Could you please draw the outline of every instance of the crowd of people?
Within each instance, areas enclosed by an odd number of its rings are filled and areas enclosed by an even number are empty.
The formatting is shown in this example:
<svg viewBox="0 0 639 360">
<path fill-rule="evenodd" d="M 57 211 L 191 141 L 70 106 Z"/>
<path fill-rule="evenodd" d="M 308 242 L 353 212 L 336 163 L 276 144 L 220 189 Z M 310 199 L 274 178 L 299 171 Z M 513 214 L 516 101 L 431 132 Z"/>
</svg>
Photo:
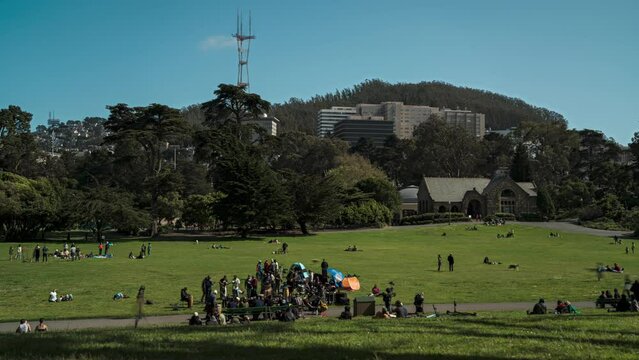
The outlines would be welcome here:
<svg viewBox="0 0 639 360">
<path fill-rule="evenodd" d="M 217 281 L 218 289 L 214 289 L 215 283 L 209 274 L 202 281 L 200 303 L 204 303 L 204 314 L 203 323 L 222 323 L 233 319 L 221 319 L 225 309 L 260 308 L 265 307 L 282 307 L 282 316 L 290 318 L 292 314 L 287 314 L 287 305 L 294 308 L 292 315 L 299 316 L 299 310 L 320 313 L 328 309 L 328 305 L 332 303 L 338 303 L 342 297 L 338 296 L 338 284 L 328 276 L 328 264 L 324 258 L 321 264 L 321 275 L 304 268 L 300 263 L 295 263 L 288 269 L 280 265 L 276 258 L 256 261 L 255 274 L 249 274 L 243 281 L 235 274 L 231 280 L 225 275 Z M 185 286 L 180 292 L 180 300 L 186 303 L 188 308 L 193 306 L 193 296 Z M 191 322 L 198 323 L 199 315 L 194 314 Z M 253 319 L 257 319 L 260 313 L 255 312 Z M 238 316 L 239 320 L 248 320 Z"/>
</svg>

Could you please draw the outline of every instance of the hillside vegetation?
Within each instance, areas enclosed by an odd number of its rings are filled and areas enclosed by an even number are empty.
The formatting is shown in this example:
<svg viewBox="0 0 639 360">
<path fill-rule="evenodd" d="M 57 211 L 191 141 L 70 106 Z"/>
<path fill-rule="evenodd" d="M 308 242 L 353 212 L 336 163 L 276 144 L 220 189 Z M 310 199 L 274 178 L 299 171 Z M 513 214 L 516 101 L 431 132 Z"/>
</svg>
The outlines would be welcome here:
<svg viewBox="0 0 639 360">
<path fill-rule="evenodd" d="M 282 104 L 273 105 L 272 113 L 281 121 L 282 132 L 299 131 L 311 134 L 315 133 L 315 121 L 318 110 L 335 106 L 353 106 L 359 103 L 379 103 L 387 101 L 400 101 L 410 105 L 426 105 L 436 107 L 445 107 L 453 109 L 465 109 L 486 114 L 486 128 L 499 129 L 505 129 L 516 126 L 525 121 L 535 122 L 550 121 L 565 121 L 562 115 L 551 110 L 531 105 L 519 99 L 487 91 L 456 86 L 442 82 L 399 83 L 393 84 L 380 80 L 368 80 L 350 88 L 323 95 L 317 95 L 308 100 L 293 98 Z"/>
</svg>

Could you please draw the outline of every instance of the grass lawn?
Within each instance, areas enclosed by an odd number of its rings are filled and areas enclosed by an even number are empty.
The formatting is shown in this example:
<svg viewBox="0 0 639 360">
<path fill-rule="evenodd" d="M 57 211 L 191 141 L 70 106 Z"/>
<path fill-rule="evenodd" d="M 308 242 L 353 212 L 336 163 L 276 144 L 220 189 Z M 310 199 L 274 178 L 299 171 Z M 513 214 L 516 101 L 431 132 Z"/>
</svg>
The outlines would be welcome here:
<svg viewBox="0 0 639 360">
<path fill-rule="evenodd" d="M 42 334 L 0 334 L 0 358 L 40 359 L 51 358 L 82 359 L 259 359 L 402 359 L 440 358 L 445 359 L 611 359 L 636 359 L 639 351 L 639 316 L 628 314 L 589 314 L 578 316 L 529 316 L 519 313 L 486 313 L 473 318 L 422 318 L 382 320 L 360 318 L 350 321 L 316 318 L 291 323 L 257 322 L 247 325 L 220 327 L 192 327 L 182 326 L 72 331 Z"/>
<path fill-rule="evenodd" d="M 394 281 L 398 299 L 410 304 L 416 292 L 424 290 L 427 302 L 451 303 L 455 298 L 459 303 L 525 301 L 533 303 L 541 296 L 551 302 L 558 298 L 574 301 L 595 299 L 601 289 L 622 288 L 624 275 L 607 274 L 601 282 L 597 281 L 594 269 L 597 262 L 608 264 L 619 262 L 633 279 L 639 274 L 639 255 L 625 255 L 625 246 L 611 245 L 611 239 L 577 234 L 562 233 L 560 238 L 548 238 L 548 230 L 525 226 L 489 227 L 479 226 L 479 231 L 466 231 L 466 224 L 453 226 L 394 228 L 376 230 L 323 233 L 308 237 L 279 237 L 289 243 L 289 255 L 272 255 L 278 245 L 265 243 L 268 238 L 223 241 L 228 250 L 212 250 L 210 241 L 177 241 L 165 240 L 152 242 L 152 255 L 144 260 L 128 260 L 129 251 L 138 254 L 141 241 L 134 239 L 115 241 L 113 259 L 85 259 L 75 262 L 52 259 L 47 263 L 21 263 L 7 261 L 9 243 L 0 243 L 0 321 L 12 321 L 22 318 L 68 318 L 132 316 L 134 312 L 134 299 L 112 301 L 112 294 L 122 291 L 134 297 L 139 286 L 145 284 L 147 298 L 154 299 L 155 305 L 145 307 L 149 314 L 163 314 L 174 313 L 169 305 L 178 301 L 180 289 L 186 285 L 199 301 L 201 279 L 209 273 L 216 281 L 226 274 L 231 278 L 235 273 L 243 280 L 249 274 L 253 274 L 257 260 L 274 257 L 286 267 L 299 260 L 313 270 L 319 271 L 319 262 L 325 257 L 329 264 L 345 273 L 354 273 L 360 276 L 362 290 L 355 294 L 365 295 L 375 282 L 383 289 L 390 280 Z M 48 292 L 57 287 L 59 294 L 73 293 L 75 301 L 62 303 L 47 303 Z M 454 273 L 447 272 L 446 255 L 453 253 L 456 260 Z M 516 238 L 496 239 L 497 232 L 505 233 L 512 228 Z M 85 253 L 98 250 L 94 244 L 78 243 Z M 502 265 L 482 265 L 484 256 L 501 261 Z M 441 254 L 444 260 L 441 273 L 436 271 L 436 254 Z M 344 252 L 345 248 L 353 243 L 364 251 Z M 63 247 L 61 242 L 47 244 L 51 250 Z M 519 271 L 507 270 L 508 264 L 520 264 Z M 27 246 L 29 254 L 35 245 L 30 242 Z"/>
</svg>

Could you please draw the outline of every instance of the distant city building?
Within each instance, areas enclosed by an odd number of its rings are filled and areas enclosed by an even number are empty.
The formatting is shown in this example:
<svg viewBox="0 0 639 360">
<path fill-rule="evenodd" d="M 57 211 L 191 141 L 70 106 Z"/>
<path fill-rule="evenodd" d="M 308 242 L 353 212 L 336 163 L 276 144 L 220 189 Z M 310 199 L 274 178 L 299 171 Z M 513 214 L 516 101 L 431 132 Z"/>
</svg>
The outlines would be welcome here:
<svg viewBox="0 0 639 360">
<path fill-rule="evenodd" d="M 498 134 L 502 136 L 506 137 L 512 134 L 516 131 L 517 127 L 513 127 L 509 129 L 500 129 L 496 130 L 490 129 L 486 130 L 486 134 Z"/>
<path fill-rule="evenodd" d="M 465 110 L 456 110 L 426 106 L 406 105 L 401 102 L 384 102 L 380 104 L 359 104 L 354 107 L 333 107 L 329 109 L 323 109 L 318 112 L 317 125 L 317 136 L 325 136 L 334 132 L 337 123 L 344 120 L 376 120 L 389 122 L 393 124 L 393 132 L 399 139 L 407 139 L 412 138 L 414 129 L 422 123 L 427 121 L 434 115 L 439 117 L 448 124 L 452 126 L 460 126 L 476 137 L 483 137 L 485 133 L 485 115 Z"/>
<path fill-rule="evenodd" d="M 348 142 L 353 146 L 361 138 L 366 138 L 371 140 L 377 146 L 383 146 L 387 138 L 393 134 L 393 123 L 384 120 L 352 119 L 339 121 L 335 126 L 333 136 Z"/>
<path fill-rule="evenodd" d="M 471 134 L 474 134 L 476 137 L 483 138 L 485 134 L 485 114 L 473 113 L 468 110 L 458 110 L 444 109 L 442 113 L 443 120 L 449 125 L 463 128 Z"/>
<path fill-rule="evenodd" d="M 259 117 L 254 119 L 243 121 L 243 123 L 248 124 L 255 124 L 259 126 L 265 130 L 268 135 L 277 136 L 278 128 L 280 122 L 277 118 L 272 116 L 264 115 L 264 117 Z"/>
<path fill-rule="evenodd" d="M 324 137 L 334 132 L 334 127 L 339 121 L 347 119 L 349 115 L 356 115 L 357 113 L 355 107 L 342 107 L 334 106 L 329 109 L 323 109 L 318 112 L 317 125 L 317 136 Z"/>
</svg>

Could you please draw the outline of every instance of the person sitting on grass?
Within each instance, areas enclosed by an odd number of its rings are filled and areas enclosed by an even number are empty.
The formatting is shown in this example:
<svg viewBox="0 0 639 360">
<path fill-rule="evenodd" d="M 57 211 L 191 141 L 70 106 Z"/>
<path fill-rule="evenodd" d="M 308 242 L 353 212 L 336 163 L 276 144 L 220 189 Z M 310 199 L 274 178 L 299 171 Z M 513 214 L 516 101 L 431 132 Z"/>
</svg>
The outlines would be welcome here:
<svg viewBox="0 0 639 360">
<path fill-rule="evenodd" d="M 396 317 L 399 318 L 407 318 L 408 316 L 408 311 L 401 301 L 397 300 L 395 303 L 395 307 L 394 312 Z"/>
<path fill-rule="evenodd" d="M 626 312 L 630 311 L 631 307 L 631 303 L 627 300 L 626 294 L 622 294 L 620 299 L 617 303 L 615 310 L 617 312 Z"/>
<path fill-rule="evenodd" d="M 538 303 L 535 304 L 532 311 L 527 311 L 527 314 L 532 315 L 542 315 L 547 313 L 547 308 L 545 304 L 544 298 L 540 298 Z"/>
<path fill-rule="evenodd" d="M 20 334 L 33 332 L 31 326 L 26 319 L 21 319 L 18 328 L 16 329 L 16 333 L 20 333 Z"/>
<path fill-rule="evenodd" d="M 42 318 L 39 319 L 39 324 L 36 326 L 35 331 L 38 332 L 47 332 L 48 330 L 48 326 L 44 323 L 44 319 Z"/>
<path fill-rule="evenodd" d="M 395 317 L 394 316 L 390 314 L 386 308 L 382 308 L 381 310 L 376 313 L 373 317 L 375 319 L 389 319 L 393 317 Z"/>
<path fill-rule="evenodd" d="M 344 310 L 340 315 L 338 319 L 343 320 L 350 320 L 352 319 L 352 315 L 350 310 L 350 306 L 346 305 L 348 306 L 345 306 Z"/>
<path fill-rule="evenodd" d="M 187 303 L 187 307 L 190 308 L 192 307 L 193 303 L 193 299 L 192 295 L 187 292 L 187 288 L 185 287 L 181 289 L 180 301 L 183 301 Z"/>
<path fill-rule="evenodd" d="M 613 272 L 617 272 L 619 273 L 623 272 L 624 269 L 618 264 L 616 263 L 614 263 L 613 268 Z"/>
<path fill-rule="evenodd" d="M 204 324 L 199 316 L 198 312 L 194 312 L 190 319 L 189 320 L 189 325 L 192 326 L 200 326 Z"/>
<path fill-rule="evenodd" d="M 613 298 L 618 300 L 619 299 L 621 298 L 620 294 L 617 288 L 614 288 L 613 293 Z"/>
<path fill-rule="evenodd" d="M 371 290 L 371 294 L 368 296 L 379 296 L 381 292 L 381 289 L 376 285 L 378 284 L 374 284 L 373 288 Z"/>
<path fill-rule="evenodd" d="M 50 293 L 48 301 L 51 302 L 56 302 L 58 301 L 57 290 L 58 289 L 53 289 Z"/>
<path fill-rule="evenodd" d="M 560 314 L 567 313 L 568 311 L 566 304 L 561 300 L 557 300 L 557 305 L 555 309 L 555 314 Z"/>
</svg>

